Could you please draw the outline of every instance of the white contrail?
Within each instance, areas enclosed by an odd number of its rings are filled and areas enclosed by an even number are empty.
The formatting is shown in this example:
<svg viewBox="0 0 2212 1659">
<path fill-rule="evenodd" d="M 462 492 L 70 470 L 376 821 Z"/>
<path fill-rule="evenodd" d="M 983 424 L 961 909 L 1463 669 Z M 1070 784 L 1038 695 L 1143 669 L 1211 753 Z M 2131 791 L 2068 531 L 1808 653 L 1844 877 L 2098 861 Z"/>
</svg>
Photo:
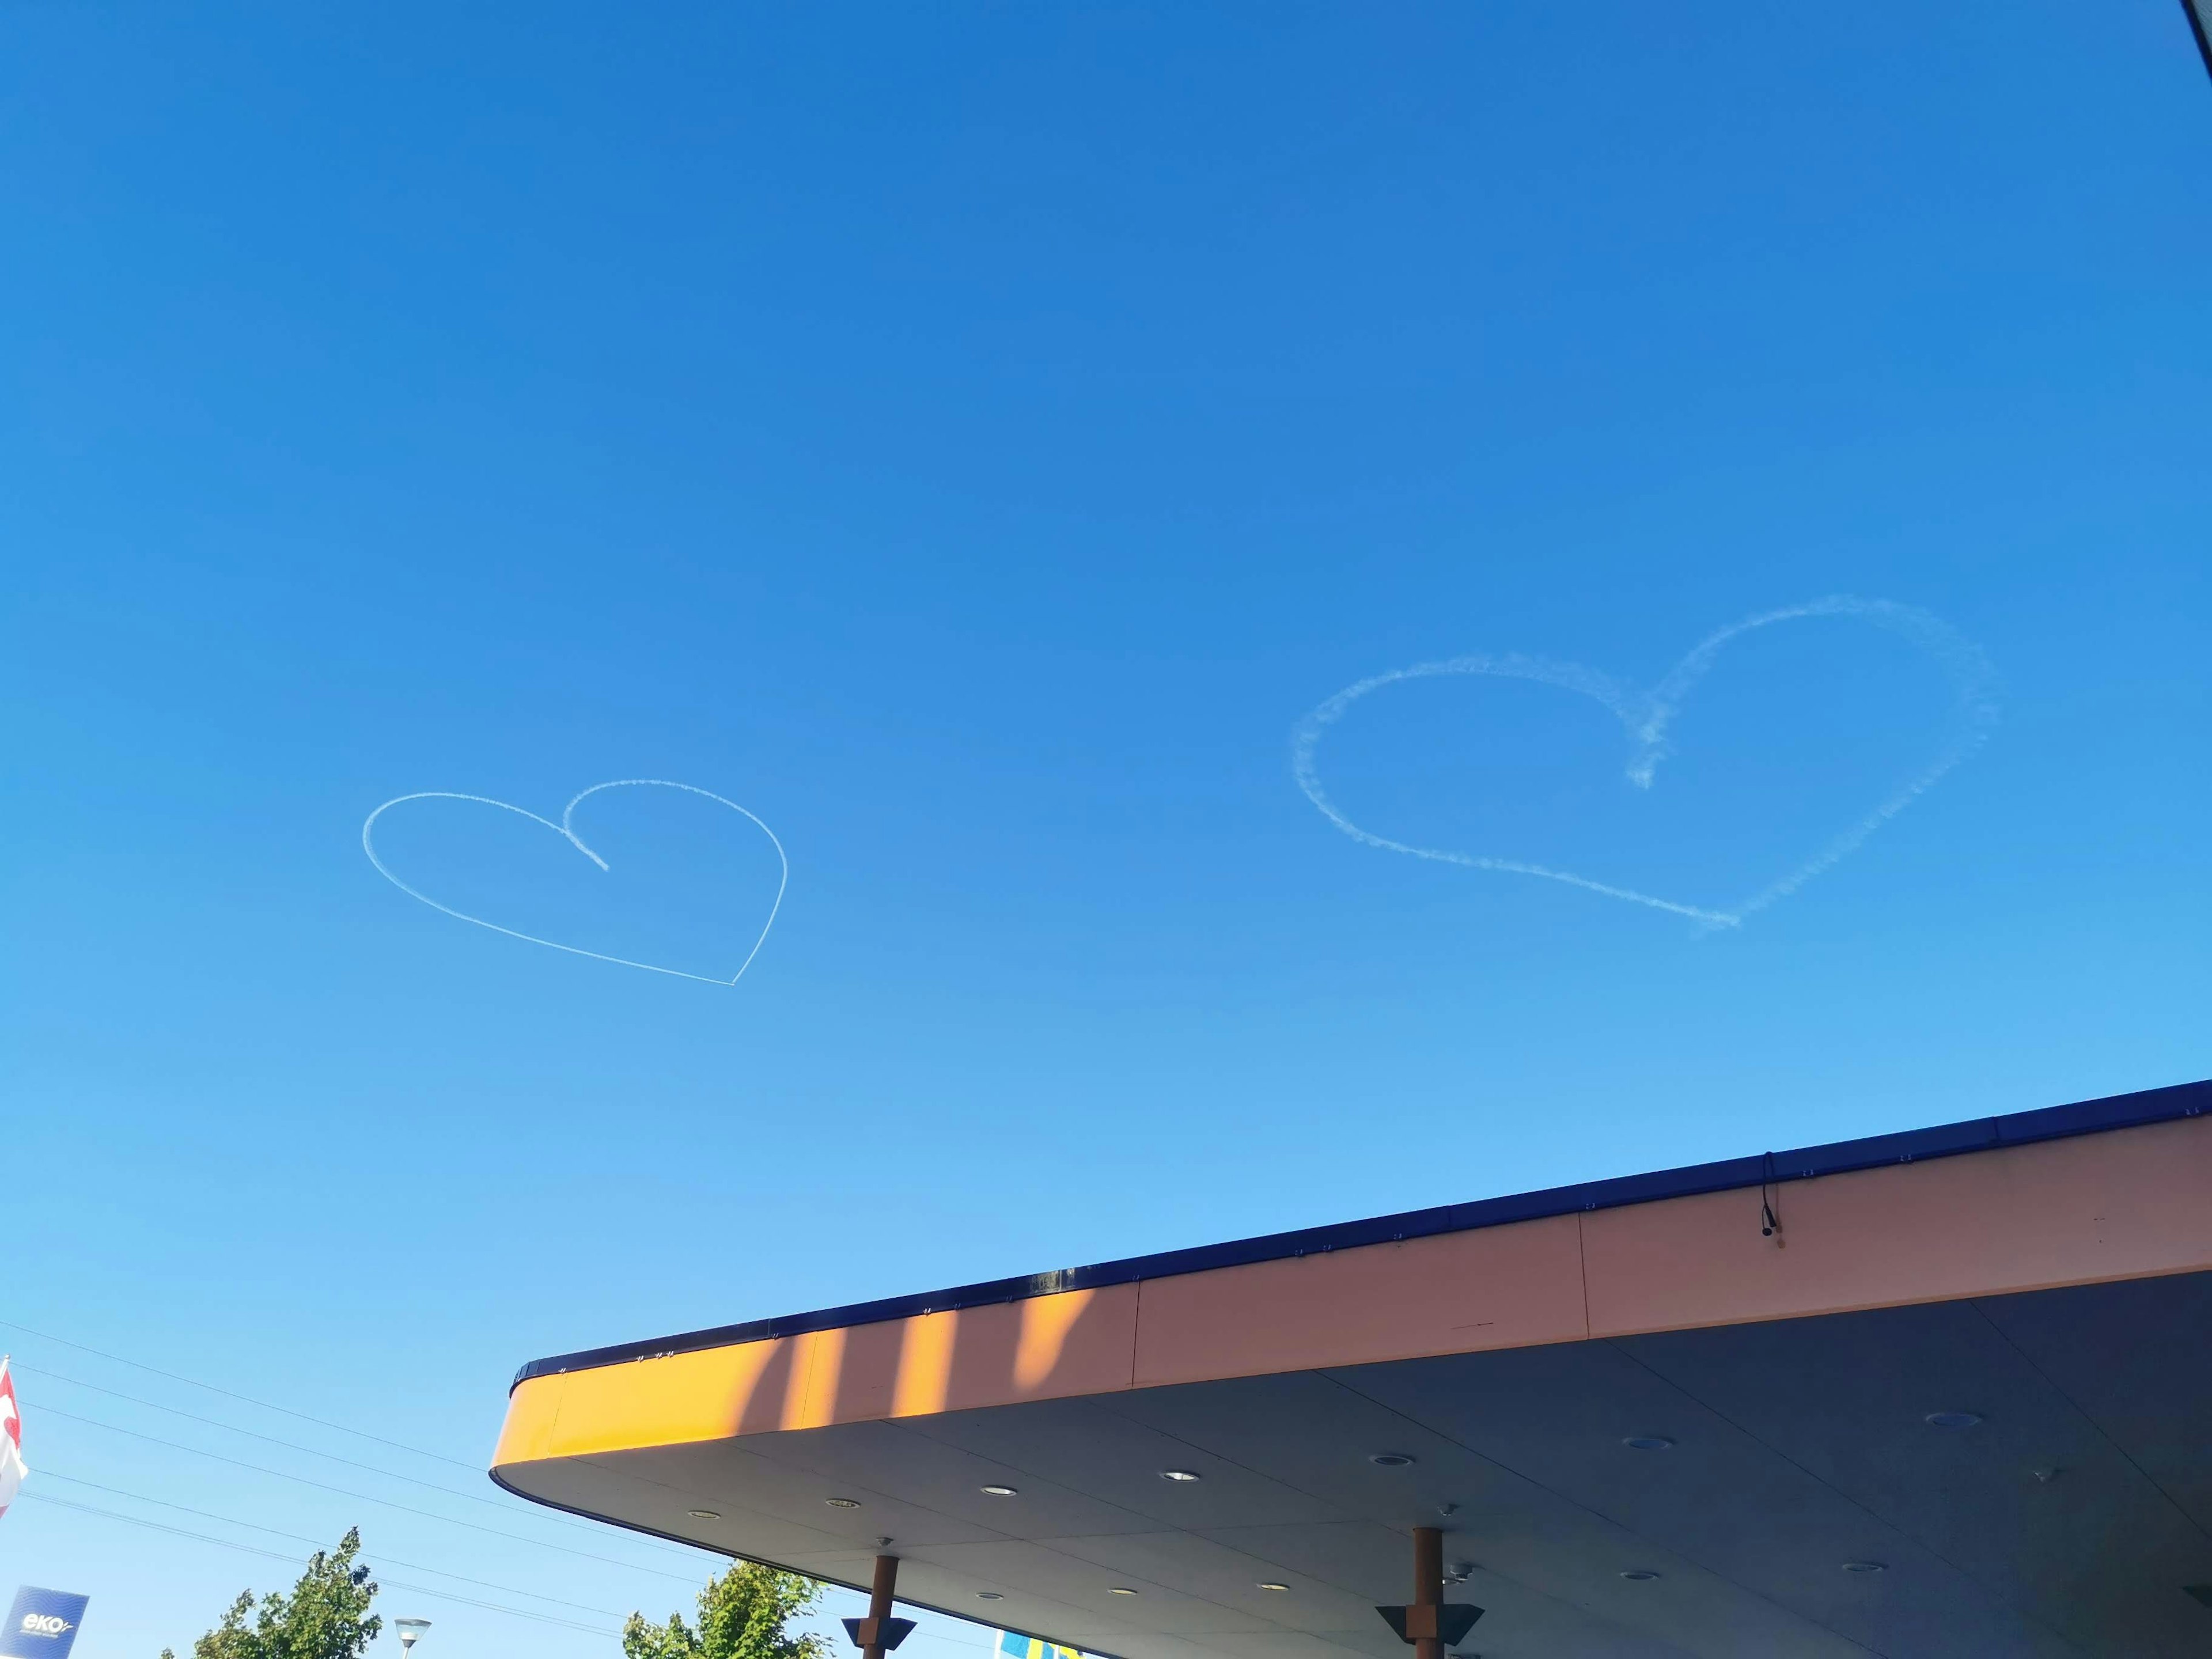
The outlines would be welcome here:
<svg viewBox="0 0 2212 1659">
<path fill-rule="evenodd" d="M 607 781 L 590 787 L 568 800 L 558 823 L 506 802 L 477 795 L 441 791 L 415 792 L 385 802 L 368 815 L 362 826 L 362 839 L 366 855 L 380 873 L 409 896 L 444 914 L 525 941 L 602 961 L 715 985 L 734 985 L 750 966 L 773 927 L 788 879 L 788 862 L 782 844 L 766 823 L 750 810 L 712 792 L 687 784 L 664 780 L 635 779 Z M 481 804 L 513 812 L 558 833 L 605 872 L 611 866 L 572 830 L 572 816 L 579 803 L 600 791 L 627 787 L 658 787 L 684 791 L 714 801 L 749 819 L 766 836 L 777 853 L 781 869 L 778 887 L 765 922 L 736 973 L 726 980 L 590 951 L 523 933 L 444 905 L 401 880 L 382 862 L 374 845 L 373 830 L 377 819 L 391 808 L 411 800 L 444 799 Z"/>
<path fill-rule="evenodd" d="M 1583 665 L 1521 655 L 1467 655 L 1378 673 L 1344 689 L 1312 710 L 1292 731 L 1291 756 L 1294 779 L 1313 805 L 1342 832 L 1364 844 L 1434 861 L 1543 878 L 1692 919 L 1708 927 L 1736 927 L 1747 916 L 1788 896 L 1846 856 L 1979 745 L 1996 722 L 1996 672 L 1980 649 L 1930 613 L 1894 602 L 1834 596 L 1759 613 L 1723 628 L 1698 642 L 1647 693 Z M 1660 763 L 1673 752 L 1666 734 L 1681 704 L 1727 643 L 1747 633 L 1782 622 L 1816 617 L 1844 617 L 1893 632 L 1929 653 L 1948 673 L 1954 692 L 1944 744 L 1932 761 L 1905 778 L 1881 801 L 1796 868 L 1728 910 L 1688 905 L 1530 862 L 1415 846 L 1376 835 L 1352 822 L 1328 796 L 1316 766 L 1320 738 L 1357 702 L 1386 684 L 1449 674 L 1528 679 L 1576 692 L 1601 703 L 1620 720 L 1635 746 L 1626 769 L 1632 784 L 1649 789 Z"/>
</svg>

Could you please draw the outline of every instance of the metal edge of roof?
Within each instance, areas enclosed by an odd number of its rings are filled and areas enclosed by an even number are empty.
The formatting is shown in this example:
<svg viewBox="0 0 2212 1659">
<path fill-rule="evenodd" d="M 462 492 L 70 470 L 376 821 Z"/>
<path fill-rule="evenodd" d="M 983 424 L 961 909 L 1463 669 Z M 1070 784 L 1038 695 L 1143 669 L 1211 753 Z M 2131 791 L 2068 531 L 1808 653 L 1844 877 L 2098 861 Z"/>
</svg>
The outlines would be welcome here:
<svg viewBox="0 0 2212 1659">
<path fill-rule="evenodd" d="M 532 1378 L 781 1337 L 1369 1245 L 1992 1150 L 2201 1115 L 2212 1109 L 2212 1079 L 2008 1115 L 1331 1224 L 763 1319 L 549 1357 L 523 1364 L 509 1389 Z"/>
<path fill-rule="evenodd" d="M 2182 6 L 2208 73 L 2212 73 L 2212 4 L 2206 0 L 2182 0 Z"/>
</svg>

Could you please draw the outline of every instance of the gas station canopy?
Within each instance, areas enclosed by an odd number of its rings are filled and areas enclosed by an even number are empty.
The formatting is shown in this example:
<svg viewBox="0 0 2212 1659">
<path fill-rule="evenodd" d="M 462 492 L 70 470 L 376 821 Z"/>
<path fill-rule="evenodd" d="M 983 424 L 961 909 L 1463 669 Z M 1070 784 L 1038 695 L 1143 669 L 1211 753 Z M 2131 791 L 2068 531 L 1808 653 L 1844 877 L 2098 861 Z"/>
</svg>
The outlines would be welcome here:
<svg viewBox="0 0 2212 1659">
<path fill-rule="evenodd" d="M 739 1325 L 532 1362 L 515 1382 L 492 1476 L 515 1493 L 584 1516 L 804 1572 L 908 1602 L 1123 1659 L 1396 1659 L 1408 1651 L 1377 1606 L 1431 1600 L 1414 1570 L 1440 1533 L 1443 1601 L 1484 1610 L 1457 1650 L 1490 1659 L 2198 1656 L 2212 1652 L 2212 1082 Z"/>
</svg>

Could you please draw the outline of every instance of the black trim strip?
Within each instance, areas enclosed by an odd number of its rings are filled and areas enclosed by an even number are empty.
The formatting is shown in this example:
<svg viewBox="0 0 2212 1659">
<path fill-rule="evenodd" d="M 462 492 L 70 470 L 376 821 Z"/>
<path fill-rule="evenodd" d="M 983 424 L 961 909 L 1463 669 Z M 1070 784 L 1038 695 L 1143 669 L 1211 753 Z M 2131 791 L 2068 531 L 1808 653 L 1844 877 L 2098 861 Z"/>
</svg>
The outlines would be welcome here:
<svg viewBox="0 0 2212 1659">
<path fill-rule="evenodd" d="M 2212 73 L 2212 36 L 2208 36 L 2207 0 L 2182 0 L 2183 8 L 2197 44 L 2208 71 Z"/>
<path fill-rule="evenodd" d="M 2212 1109 L 2212 1079 L 1963 1122 L 1349 1222 L 760 1320 L 550 1357 L 524 1364 L 510 1388 L 532 1378 L 757 1340 L 1279 1259 L 1817 1176 L 2094 1133 L 2203 1115 Z"/>
</svg>

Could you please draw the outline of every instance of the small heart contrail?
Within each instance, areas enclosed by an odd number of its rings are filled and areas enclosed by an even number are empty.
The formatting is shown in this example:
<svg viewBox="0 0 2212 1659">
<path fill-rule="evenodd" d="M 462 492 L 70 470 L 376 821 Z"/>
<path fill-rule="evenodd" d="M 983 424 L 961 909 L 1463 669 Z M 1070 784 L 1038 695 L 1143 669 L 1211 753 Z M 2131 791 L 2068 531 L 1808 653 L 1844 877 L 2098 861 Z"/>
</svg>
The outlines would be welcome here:
<svg viewBox="0 0 2212 1659">
<path fill-rule="evenodd" d="M 1585 665 L 1523 655 L 1468 655 L 1381 672 L 1346 687 L 1316 707 L 1292 729 L 1292 776 L 1311 803 L 1341 832 L 1364 844 L 1437 862 L 1539 877 L 1692 919 L 1708 928 L 1740 927 L 1744 919 L 1788 896 L 1849 854 L 1979 745 L 1996 723 L 1996 672 L 1981 650 L 1931 613 L 1893 602 L 1832 596 L 1753 615 L 1716 631 L 1698 643 L 1649 691 L 1640 691 Z M 1887 797 L 1797 867 L 1730 909 L 1719 910 L 1679 902 L 1531 862 L 1415 846 L 1377 835 L 1354 823 L 1335 805 L 1321 782 L 1314 757 L 1322 736 L 1357 702 L 1385 685 L 1412 679 L 1450 675 L 1477 675 L 1534 681 L 1582 694 L 1604 705 L 1620 720 L 1635 745 L 1626 775 L 1639 789 L 1650 787 L 1660 763 L 1673 752 L 1666 734 L 1682 702 L 1729 641 L 1777 623 L 1817 617 L 1849 617 L 1894 633 L 1926 652 L 1947 671 L 1954 692 L 1945 743 L 1930 763 L 1901 781 Z"/>
<path fill-rule="evenodd" d="M 601 961 L 710 984 L 734 986 L 756 957 L 775 920 L 788 880 L 788 862 L 782 844 L 769 827 L 752 811 L 711 791 L 666 780 L 635 779 L 611 781 L 590 787 L 569 799 L 558 823 L 506 802 L 479 795 L 442 791 L 416 792 L 388 800 L 370 812 L 362 828 L 363 850 L 379 873 L 407 895 L 443 914 L 525 941 Z M 572 830 L 573 813 L 580 803 L 600 791 L 630 787 L 666 787 L 701 796 L 740 814 L 760 829 L 777 852 L 780 866 L 779 884 L 767 919 L 737 973 L 726 980 L 590 951 L 523 933 L 442 904 L 401 880 L 381 860 L 374 845 L 373 831 L 378 818 L 391 808 L 415 799 L 445 799 L 484 805 L 517 814 L 559 834 L 605 872 L 611 866 Z"/>
</svg>

